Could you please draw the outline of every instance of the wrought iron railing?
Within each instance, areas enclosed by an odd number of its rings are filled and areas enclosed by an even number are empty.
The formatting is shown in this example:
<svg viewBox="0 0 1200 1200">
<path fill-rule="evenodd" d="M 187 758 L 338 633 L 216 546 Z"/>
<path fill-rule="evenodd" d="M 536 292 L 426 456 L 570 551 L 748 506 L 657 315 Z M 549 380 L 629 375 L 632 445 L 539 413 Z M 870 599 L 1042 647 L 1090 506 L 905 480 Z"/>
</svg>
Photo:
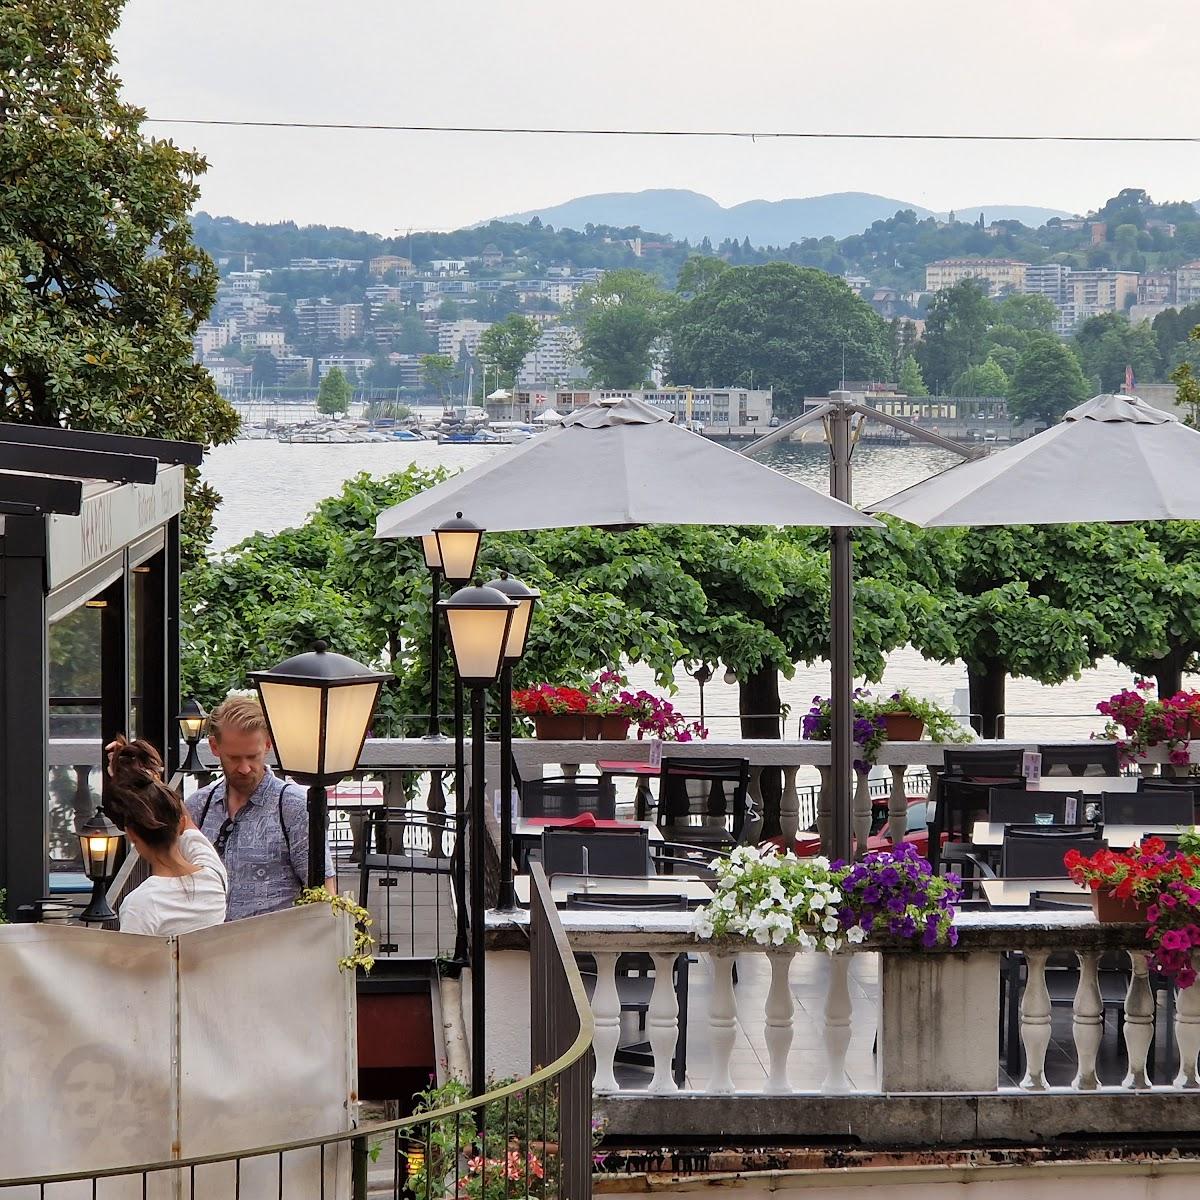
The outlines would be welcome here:
<svg viewBox="0 0 1200 1200">
<path fill-rule="evenodd" d="M 535 864 L 532 873 L 530 927 L 531 946 L 530 977 L 533 1070 L 528 1076 L 494 1087 L 482 1097 L 470 1097 L 398 1120 L 366 1124 L 329 1135 L 223 1153 L 106 1169 L 0 1179 L 0 1198 L 18 1194 L 42 1197 L 74 1194 L 147 1196 L 167 1187 L 187 1188 L 186 1195 L 224 1200 L 269 1196 L 282 1198 L 389 1197 L 398 1200 L 478 1200 L 499 1194 L 545 1200 L 590 1200 L 592 1156 L 592 1016 L 585 990 L 541 868 Z M 74 1182 L 82 1191 L 60 1187 Z"/>
</svg>

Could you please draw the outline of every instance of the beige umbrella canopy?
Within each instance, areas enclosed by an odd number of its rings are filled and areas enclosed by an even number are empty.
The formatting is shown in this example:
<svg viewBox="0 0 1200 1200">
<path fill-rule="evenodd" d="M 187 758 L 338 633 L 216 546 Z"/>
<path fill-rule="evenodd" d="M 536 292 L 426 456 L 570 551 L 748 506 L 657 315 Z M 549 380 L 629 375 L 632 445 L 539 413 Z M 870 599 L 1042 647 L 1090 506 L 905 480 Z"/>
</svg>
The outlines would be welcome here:
<svg viewBox="0 0 1200 1200">
<path fill-rule="evenodd" d="M 671 415 L 631 398 L 589 405 L 565 417 L 560 425 L 379 514 L 376 538 L 422 536 L 459 512 L 491 532 L 594 526 L 677 524 L 873 527 L 879 523 L 850 506 L 674 424 Z"/>
<path fill-rule="evenodd" d="M 946 526 L 1040 525 L 1079 522 L 1118 522 L 1148 520 L 1200 519 L 1200 433 L 1135 396 L 1099 395 L 1069 411 L 1062 422 L 1012 447 L 953 467 L 867 507 L 870 512 L 891 514 L 923 527 Z"/>
</svg>

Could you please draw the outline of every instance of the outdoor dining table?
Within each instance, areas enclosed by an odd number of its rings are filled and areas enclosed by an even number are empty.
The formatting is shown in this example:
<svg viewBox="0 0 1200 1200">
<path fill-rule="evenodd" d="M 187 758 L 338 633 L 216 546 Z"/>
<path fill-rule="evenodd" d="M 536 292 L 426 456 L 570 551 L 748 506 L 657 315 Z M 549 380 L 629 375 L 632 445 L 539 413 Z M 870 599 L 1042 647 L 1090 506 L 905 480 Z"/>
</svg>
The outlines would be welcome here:
<svg viewBox="0 0 1200 1200">
<path fill-rule="evenodd" d="M 1138 845 L 1145 837 L 1159 835 L 1171 836 L 1179 833 L 1179 825 L 1156 825 L 1104 824 L 1102 836 L 1111 848 L 1124 849 Z M 979 820 L 974 823 L 972 831 L 972 842 L 974 846 L 983 849 L 997 849 L 1003 846 L 1006 823 Z M 1053 825 L 1044 827 L 1053 830 Z"/>
<path fill-rule="evenodd" d="M 586 894 L 609 895 L 684 896 L 691 908 L 707 902 L 713 897 L 713 889 L 710 881 L 694 875 L 681 875 L 636 877 L 609 877 L 594 875 L 554 875 L 549 880 L 554 903 L 558 906 L 566 905 L 569 896 Z M 521 905 L 528 905 L 530 893 L 530 879 L 528 875 L 520 875 L 515 878 L 516 898 Z"/>
<path fill-rule="evenodd" d="M 1051 899 L 1075 901 L 1086 900 L 1090 894 L 1089 889 L 1079 885 L 1068 879 L 1025 880 L 1012 879 L 986 879 L 978 882 L 989 907 L 993 909 L 1025 909 L 1030 908 L 1034 895 Z"/>
<path fill-rule="evenodd" d="M 1042 776 L 1038 782 L 1030 782 L 1025 789 L 1030 792 L 1078 792 L 1085 796 L 1095 796 L 1105 792 L 1120 793 L 1133 793 L 1138 791 L 1139 777 L 1135 776 L 1070 775 Z"/>
</svg>

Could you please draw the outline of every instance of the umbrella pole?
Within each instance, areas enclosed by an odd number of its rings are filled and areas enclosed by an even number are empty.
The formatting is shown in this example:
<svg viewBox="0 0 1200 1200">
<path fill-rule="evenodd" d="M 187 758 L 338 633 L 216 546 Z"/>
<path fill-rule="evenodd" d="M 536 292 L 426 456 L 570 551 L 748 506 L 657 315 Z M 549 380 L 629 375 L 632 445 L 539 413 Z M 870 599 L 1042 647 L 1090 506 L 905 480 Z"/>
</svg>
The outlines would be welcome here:
<svg viewBox="0 0 1200 1200">
<path fill-rule="evenodd" d="M 853 667 L 852 544 L 848 527 L 834 527 L 831 539 L 831 801 L 830 846 L 822 847 L 831 859 L 851 861 L 853 742 Z M 851 467 L 851 421 L 854 410 L 848 392 L 835 391 L 830 394 L 830 411 L 827 417 L 830 449 L 830 494 L 837 499 L 851 504 L 852 490 Z"/>
</svg>

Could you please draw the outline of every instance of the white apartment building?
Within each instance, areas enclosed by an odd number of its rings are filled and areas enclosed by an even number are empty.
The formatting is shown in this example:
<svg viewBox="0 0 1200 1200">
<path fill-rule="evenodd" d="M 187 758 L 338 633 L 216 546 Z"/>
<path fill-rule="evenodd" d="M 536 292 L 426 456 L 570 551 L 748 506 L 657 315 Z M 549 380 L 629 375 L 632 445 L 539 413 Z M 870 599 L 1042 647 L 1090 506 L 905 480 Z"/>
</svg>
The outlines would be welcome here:
<svg viewBox="0 0 1200 1200">
<path fill-rule="evenodd" d="M 239 338 L 241 347 L 245 349 L 267 349 L 277 357 L 284 353 L 286 342 L 285 333 L 281 330 L 261 330 L 257 329 L 241 333 Z"/>
<path fill-rule="evenodd" d="M 457 361 L 463 348 L 469 356 L 473 357 L 477 354 L 480 337 L 493 323 L 470 319 L 439 322 L 437 331 L 438 353 L 449 356 Z"/>
<path fill-rule="evenodd" d="M 364 261 L 335 258 L 318 259 L 314 258 L 296 258 L 289 261 L 289 269 L 299 271 L 334 271 L 339 272 L 358 269 L 364 266 Z"/>
<path fill-rule="evenodd" d="M 335 367 L 341 370 L 348 380 L 355 381 L 364 375 L 373 366 L 373 360 L 369 357 L 362 357 L 336 354 L 319 358 L 317 363 L 318 379 L 323 379 Z"/>
<path fill-rule="evenodd" d="M 1030 264 L 1025 271 L 1023 291 L 1028 294 L 1035 294 L 1044 296 L 1056 305 L 1062 304 L 1069 300 L 1067 286 L 1071 271 L 1069 266 L 1058 263 Z"/>
<path fill-rule="evenodd" d="M 301 333 L 308 336 L 326 337 L 344 341 L 361 335 L 364 325 L 363 304 L 335 304 L 326 297 L 314 299 L 303 299 L 295 301 L 294 310 Z"/>
<path fill-rule="evenodd" d="M 773 392 L 765 389 L 672 387 L 652 390 L 620 391 L 600 389 L 575 389 L 517 390 L 515 404 L 505 401 L 489 405 L 489 414 L 496 419 L 506 419 L 514 410 L 518 419 L 529 420 L 551 408 L 563 415 L 609 397 L 633 398 L 674 414 L 677 421 L 709 436 L 724 436 L 748 438 L 767 432 L 773 416 Z"/>
<path fill-rule="evenodd" d="M 1175 302 L 1181 307 L 1200 302 L 1200 259 L 1185 264 L 1177 269 L 1175 273 Z"/>
<path fill-rule="evenodd" d="M 289 354 L 276 355 L 277 378 L 280 382 L 299 371 L 304 373 L 306 377 L 311 378 L 313 363 L 312 357 Z"/>
<path fill-rule="evenodd" d="M 544 328 L 536 347 L 526 358 L 517 376 L 517 386 L 534 388 L 560 385 L 583 377 L 585 372 L 579 358 L 580 343 L 578 332 L 571 326 L 555 325 Z"/>
<path fill-rule="evenodd" d="M 466 261 L 462 260 L 440 259 L 429 262 L 429 270 L 434 273 L 444 275 L 462 273 L 466 271 Z"/>
</svg>

